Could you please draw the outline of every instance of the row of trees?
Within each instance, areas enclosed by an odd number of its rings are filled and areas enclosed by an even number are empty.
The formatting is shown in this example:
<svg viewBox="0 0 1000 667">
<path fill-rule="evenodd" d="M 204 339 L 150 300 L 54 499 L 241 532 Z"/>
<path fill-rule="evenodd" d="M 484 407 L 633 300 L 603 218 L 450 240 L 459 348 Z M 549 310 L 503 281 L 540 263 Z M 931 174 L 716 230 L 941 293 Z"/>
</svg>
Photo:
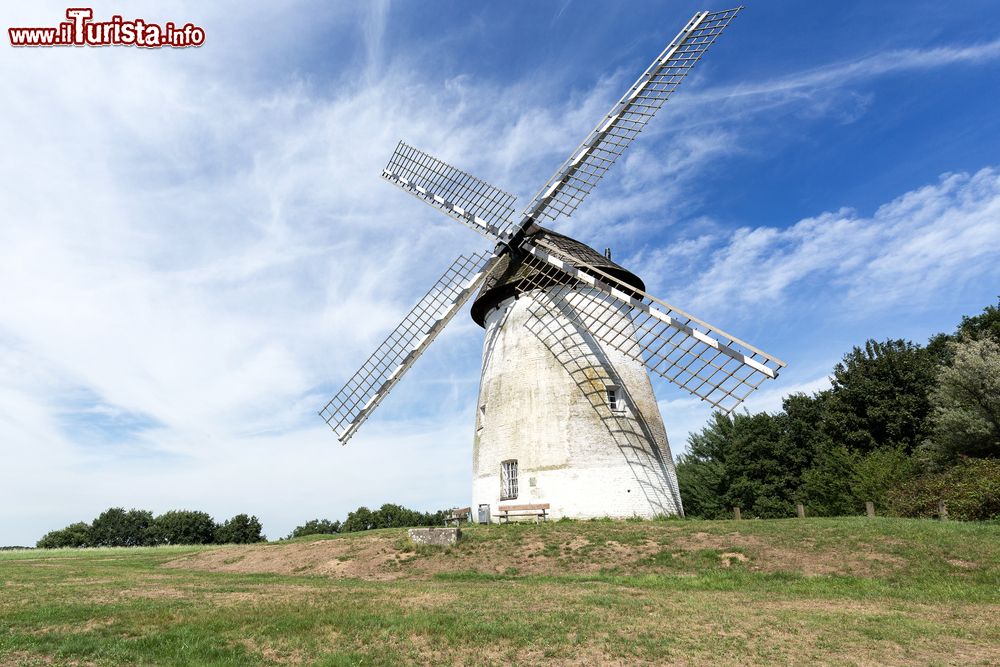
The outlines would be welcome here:
<svg viewBox="0 0 1000 667">
<path fill-rule="evenodd" d="M 445 515 L 445 511 L 421 512 L 403 507 L 399 505 L 388 503 L 373 511 L 363 506 L 349 513 L 344 521 L 321 519 L 313 519 L 294 529 L 288 538 L 317 534 L 331 534 L 361 531 L 380 528 L 430 526 L 442 525 Z"/>
<path fill-rule="evenodd" d="M 903 340 L 869 341 L 849 352 L 833 370 L 831 389 L 811 395 L 797 394 L 784 398 L 782 412 L 725 416 L 716 412 L 705 429 L 689 438 L 688 453 L 678 458 L 677 473 L 687 516 L 708 518 L 731 516 L 732 507 L 740 507 L 744 516 L 779 517 L 794 515 L 794 503 L 803 502 L 814 515 L 842 515 L 862 512 L 866 501 L 873 501 L 882 512 L 903 516 L 933 516 L 942 498 L 955 518 L 980 519 L 1000 517 L 1000 307 L 990 305 L 977 317 L 965 317 L 955 333 L 935 335 L 925 347 Z"/>
<path fill-rule="evenodd" d="M 218 525 L 206 512 L 182 510 L 169 511 L 155 517 L 149 511 L 134 509 L 110 508 L 89 523 L 79 522 L 48 533 L 37 542 L 37 548 L 149 546 L 175 544 L 219 544 L 252 543 L 266 541 L 261 525 L 256 516 L 240 514 Z M 317 534 L 330 534 L 352 532 L 381 528 L 442 525 L 445 511 L 422 512 L 387 503 L 375 511 L 363 506 L 349 513 L 344 521 L 320 519 L 311 520 L 293 530 L 289 538 Z"/>
<path fill-rule="evenodd" d="M 37 548 L 150 546 L 172 544 L 222 544 L 262 542 L 266 539 L 262 534 L 262 527 L 256 516 L 239 514 L 220 524 L 204 511 L 172 510 L 154 517 L 150 511 L 136 509 L 110 508 L 102 513 L 90 523 L 82 522 L 72 524 L 62 529 L 49 532 L 37 542 Z"/>
</svg>

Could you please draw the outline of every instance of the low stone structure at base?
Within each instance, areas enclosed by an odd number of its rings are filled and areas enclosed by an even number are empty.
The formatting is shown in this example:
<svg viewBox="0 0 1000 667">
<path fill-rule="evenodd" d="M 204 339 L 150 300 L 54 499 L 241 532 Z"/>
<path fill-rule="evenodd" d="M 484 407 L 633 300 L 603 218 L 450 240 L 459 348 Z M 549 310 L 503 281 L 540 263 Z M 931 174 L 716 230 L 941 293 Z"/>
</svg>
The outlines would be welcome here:
<svg viewBox="0 0 1000 667">
<path fill-rule="evenodd" d="M 415 544 L 420 545 L 445 546 L 456 544 L 461 535 L 461 530 L 457 528 L 412 528 L 408 530 L 410 540 Z"/>
</svg>

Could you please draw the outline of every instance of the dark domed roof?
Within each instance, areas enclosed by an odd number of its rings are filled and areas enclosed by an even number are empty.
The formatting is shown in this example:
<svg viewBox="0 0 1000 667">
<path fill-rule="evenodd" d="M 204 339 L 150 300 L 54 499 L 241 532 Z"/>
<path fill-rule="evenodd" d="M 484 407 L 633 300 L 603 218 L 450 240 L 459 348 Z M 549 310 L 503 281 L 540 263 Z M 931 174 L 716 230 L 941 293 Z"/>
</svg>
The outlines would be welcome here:
<svg viewBox="0 0 1000 667">
<path fill-rule="evenodd" d="M 483 327 L 487 313 L 501 302 L 515 295 L 519 283 L 538 272 L 523 262 L 520 255 L 508 253 L 502 257 L 486 280 L 471 308 L 472 319 Z M 532 224 L 525 235 L 527 239 L 541 240 L 559 249 L 560 253 L 568 257 L 597 268 L 640 290 L 645 290 L 644 282 L 637 276 L 590 247 L 572 238 Z"/>
</svg>

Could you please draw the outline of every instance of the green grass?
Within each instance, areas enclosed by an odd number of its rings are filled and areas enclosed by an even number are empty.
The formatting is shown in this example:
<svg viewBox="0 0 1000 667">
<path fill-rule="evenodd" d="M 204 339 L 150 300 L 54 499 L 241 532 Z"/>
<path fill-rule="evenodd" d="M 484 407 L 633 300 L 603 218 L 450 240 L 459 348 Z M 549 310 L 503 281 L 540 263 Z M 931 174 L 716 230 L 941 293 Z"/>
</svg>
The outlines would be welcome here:
<svg viewBox="0 0 1000 667">
<path fill-rule="evenodd" d="M 578 664 L 679 662 L 689 664 L 1000 664 L 1000 525 L 889 519 L 795 519 L 776 521 L 553 522 L 549 524 L 469 527 L 458 545 L 445 549 L 410 546 L 402 529 L 324 538 L 304 538 L 250 548 L 232 548 L 215 557 L 213 546 L 0 552 L 0 665 L 94 664 L 221 665 L 529 664 L 543 660 Z M 273 558 L 279 572 L 218 570 L 243 566 L 255 554 Z M 317 574 L 332 561 L 347 569 L 348 579 Z M 392 554 L 399 558 L 372 570 L 369 559 Z M 317 564 L 300 556 L 322 550 Z M 163 565 L 186 556 L 181 567 Z"/>
</svg>

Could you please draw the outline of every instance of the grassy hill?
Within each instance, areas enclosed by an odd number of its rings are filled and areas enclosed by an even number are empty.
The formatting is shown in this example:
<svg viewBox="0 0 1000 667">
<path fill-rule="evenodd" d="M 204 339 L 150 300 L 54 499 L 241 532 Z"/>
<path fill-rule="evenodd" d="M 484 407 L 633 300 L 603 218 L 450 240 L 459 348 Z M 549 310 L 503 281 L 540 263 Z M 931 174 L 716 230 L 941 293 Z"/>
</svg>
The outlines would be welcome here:
<svg viewBox="0 0 1000 667">
<path fill-rule="evenodd" d="M 765 521 L 562 522 L 534 525 L 469 527 L 459 545 L 447 549 L 413 548 L 400 529 L 250 546 L 31 551 L 0 553 L 0 665 L 102 664 L 237 665 L 274 664 L 370 665 L 375 664 L 529 664 L 545 659 L 555 664 L 804 664 L 1000 664 L 1000 526 L 908 520 L 850 518 Z"/>
</svg>

